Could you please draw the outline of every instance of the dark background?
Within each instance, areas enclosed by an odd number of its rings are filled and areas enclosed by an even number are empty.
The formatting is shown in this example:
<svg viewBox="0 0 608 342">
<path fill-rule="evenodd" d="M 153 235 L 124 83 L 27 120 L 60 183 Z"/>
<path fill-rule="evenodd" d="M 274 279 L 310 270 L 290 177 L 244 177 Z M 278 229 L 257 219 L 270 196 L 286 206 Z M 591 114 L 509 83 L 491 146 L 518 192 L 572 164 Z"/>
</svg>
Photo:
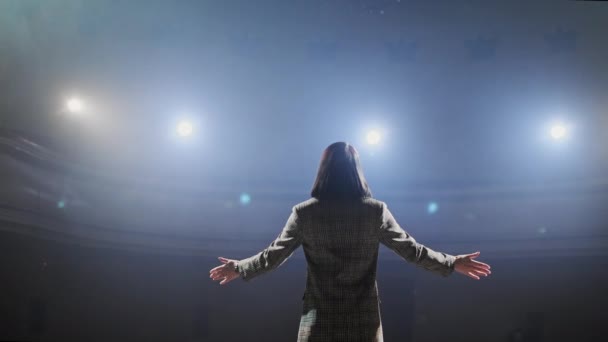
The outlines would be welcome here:
<svg viewBox="0 0 608 342">
<path fill-rule="evenodd" d="M 174 256 L 78 247 L 3 234 L 1 245 L 4 254 L 0 264 L 3 276 L 1 333 L 4 340 L 74 340 L 105 341 L 109 340 L 176 341 L 277 341 L 296 340 L 307 266 L 300 250 L 277 271 L 248 283 L 238 279 L 221 288 L 207 277 L 207 270 L 217 263 L 214 257 Z M 487 257 L 494 271 L 490 277 L 478 282 L 459 275 L 445 279 L 424 272 L 399 260 L 383 260 L 379 262 L 378 279 L 384 335 L 386 341 L 572 341 L 593 341 L 602 333 L 607 302 L 605 292 L 607 262 L 605 258 L 585 256 L 522 256 L 518 258 Z"/>
</svg>

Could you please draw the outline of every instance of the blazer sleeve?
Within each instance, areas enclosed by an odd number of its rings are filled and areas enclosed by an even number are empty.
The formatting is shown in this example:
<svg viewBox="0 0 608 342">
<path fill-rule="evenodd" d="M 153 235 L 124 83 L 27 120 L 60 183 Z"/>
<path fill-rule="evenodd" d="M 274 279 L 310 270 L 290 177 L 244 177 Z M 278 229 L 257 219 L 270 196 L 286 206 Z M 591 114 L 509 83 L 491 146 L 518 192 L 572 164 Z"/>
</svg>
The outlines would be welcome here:
<svg viewBox="0 0 608 342">
<path fill-rule="evenodd" d="M 239 272 L 242 279 L 248 281 L 253 278 L 275 269 L 284 263 L 302 243 L 302 237 L 301 228 L 298 224 L 298 215 L 295 205 L 283 229 L 276 239 L 266 248 L 257 254 L 245 259 L 238 261 Z"/>
<path fill-rule="evenodd" d="M 404 259 L 434 273 L 447 277 L 454 271 L 455 256 L 435 251 L 419 243 L 409 234 L 401 228 L 384 202 L 382 204 L 382 222 L 379 231 L 379 241 Z"/>
</svg>

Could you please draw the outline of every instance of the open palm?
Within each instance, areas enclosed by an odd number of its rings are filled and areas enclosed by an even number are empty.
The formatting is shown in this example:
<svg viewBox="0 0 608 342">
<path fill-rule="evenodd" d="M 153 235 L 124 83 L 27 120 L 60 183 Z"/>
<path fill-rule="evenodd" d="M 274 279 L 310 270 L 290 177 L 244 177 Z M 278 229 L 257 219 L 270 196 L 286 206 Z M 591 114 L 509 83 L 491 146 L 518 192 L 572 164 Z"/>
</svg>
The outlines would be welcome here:
<svg viewBox="0 0 608 342">
<path fill-rule="evenodd" d="M 218 266 L 210 270 L 210 277 L 213 280 L 221 280 L 220 285 L 223 285 L 239 277 L 240 275 L 235 269 L 235 267 L 237 260 L 227 259 L 228 258 L 219 257 L 218 259 L 224 264 L 219 266 Z"/>
<path fill-rule="evenodd" d="M 479 250 L 477 252 L 469 254 L 460 255 L 456 256 L 456 260 L 454 266 L 455 271 L 456 271 L 474 279 L 478 280 L 480 279 L 479 275 L 486 277 L 491 273 L 490 269 L 490 265 L 473 259 L 478 257 L 480 254 Z"/>
</svg>

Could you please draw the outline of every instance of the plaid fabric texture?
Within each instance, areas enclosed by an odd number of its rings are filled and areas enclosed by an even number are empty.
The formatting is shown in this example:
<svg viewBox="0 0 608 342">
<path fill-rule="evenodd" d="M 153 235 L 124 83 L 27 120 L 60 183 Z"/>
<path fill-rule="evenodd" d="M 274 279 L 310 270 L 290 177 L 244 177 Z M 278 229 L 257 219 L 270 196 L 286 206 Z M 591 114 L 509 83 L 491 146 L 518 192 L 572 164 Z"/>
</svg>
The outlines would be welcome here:
<svg viewBox="0 0 608 342">
<path fill-rule="evenodd" d="M 455 259 L 453 255 L 437 252 L 419 243 L 399 226 L 384 202 L 371 198 L 352 201 L 322 201 L 312 198 L 294 206 L 285 226 L 276 239 L 265 249 L 255 255 L 239 261 L 240 275 L 246 282 L 276 268 L 288 259 L 299 246 L 303 247 L 308 266 L 307 280 L 297 342 L 337 341 L 356 342 L 383 341 L 380 307 L 376 277 L 379 243 L 384 244 L 405 260 L 439 275 L 446 277 L 452 273 Z"/>
</svg>

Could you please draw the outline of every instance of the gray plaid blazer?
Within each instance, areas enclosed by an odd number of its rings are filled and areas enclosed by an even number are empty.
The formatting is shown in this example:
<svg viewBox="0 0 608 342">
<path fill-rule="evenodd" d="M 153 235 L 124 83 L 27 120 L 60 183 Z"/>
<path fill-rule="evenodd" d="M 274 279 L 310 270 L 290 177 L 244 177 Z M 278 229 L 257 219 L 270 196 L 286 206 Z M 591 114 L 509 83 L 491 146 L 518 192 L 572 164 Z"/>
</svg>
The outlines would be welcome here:
<svg viewBox="0 0 608 342">
<path fill-rule="evenodd" d="M 298 247 L 302 244 L 308 266 L 307 280 L 297 342 L 328 341 L 334 342 L 342 341 L 355 342 L 383 341 L 383 337 L 376 274 L 379 243 L 384 244 L 404 259 L 435 273 L 446 277 L 453 272 L 455 256 L 435 251 L 419 243 L 399 226 L 384 202 L 371 198 L 367 198 L 348 202 L 326 201 L 312 198 L 294 206 L 285 226 L 277 238 L 264 250 L 248 258 L 238 261 L 241 278 L 247 281 L 278 267 L 289 258 Z"/>
</svg>

